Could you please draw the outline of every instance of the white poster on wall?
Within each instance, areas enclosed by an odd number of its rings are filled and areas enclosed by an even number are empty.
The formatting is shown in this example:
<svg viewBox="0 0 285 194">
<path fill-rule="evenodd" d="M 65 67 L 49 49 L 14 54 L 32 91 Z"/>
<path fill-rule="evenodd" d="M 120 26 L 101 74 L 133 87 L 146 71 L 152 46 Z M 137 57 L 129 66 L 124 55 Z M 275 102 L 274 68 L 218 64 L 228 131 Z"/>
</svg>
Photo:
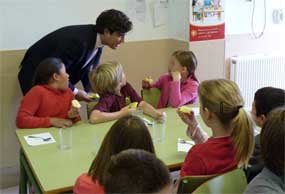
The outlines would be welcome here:
<svg viewBox="0 0 285 194">
<path fill-rule="evenodd" d="M 141 22 L 145 22 L 146 16 L 146 0 L 128 0 L 127 3 L 127 14 L 130 18 L 134 18 Z"/>
<path fill-rule="evenodd" d="M 168 2 L 164 0 L 159 0 L 155 2 L 154 7 L 154 15 L 153 13 L 154 17 L 154 26 L 157 27 L 163 25 L 165 25 L 167 21 L 168 11 Z"/>
</svg>

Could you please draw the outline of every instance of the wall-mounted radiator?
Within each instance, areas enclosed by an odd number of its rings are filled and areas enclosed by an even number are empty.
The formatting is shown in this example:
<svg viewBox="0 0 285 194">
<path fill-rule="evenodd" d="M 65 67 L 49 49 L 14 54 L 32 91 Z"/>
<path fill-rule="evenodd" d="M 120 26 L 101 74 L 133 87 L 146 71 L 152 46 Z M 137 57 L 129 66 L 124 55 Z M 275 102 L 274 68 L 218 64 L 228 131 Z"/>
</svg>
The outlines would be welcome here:
<svg viewBox="0 0 285 194">
<path fill-rule="evenodd" d="M 231 72 L 230 79 L 234 81 L 239 85 L 240 89 L 245 101 L 245 107 L 250 107 L 252 103 L 254 96 L 255 91 L 261 87 L 270 86 L 274 87 L 285 88 L 285 56 L 263 55 L 251 55 L 247 56 L 240 56 L 231 58 Z"/>
</svg>

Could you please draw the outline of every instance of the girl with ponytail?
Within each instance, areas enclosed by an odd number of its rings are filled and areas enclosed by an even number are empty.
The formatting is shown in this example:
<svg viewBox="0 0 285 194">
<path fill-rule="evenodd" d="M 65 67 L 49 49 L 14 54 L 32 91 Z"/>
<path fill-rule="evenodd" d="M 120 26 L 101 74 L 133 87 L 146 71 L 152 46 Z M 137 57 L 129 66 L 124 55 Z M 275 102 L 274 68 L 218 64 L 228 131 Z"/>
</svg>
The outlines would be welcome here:
<svg viewBox="0 0 285 194">
<path fill-rule="evenodd" d="M 217 79 L 215 80 L 209 80 L 202 82 L 199 86 L 198 91 L 200 103 L 200 115 L 205 123 L 212 131 L 212 137 L 208 137 L 206 133 L 200 129 L 196 120 L 193 112 L 187 113 L 178 112 L 179 115 L 186 124 L 188 124 L 187 135 L 193 139 L 196 144 L 189 152 L 185 160 L 181 170 L 181 176 L 192 175 L 205 175 L 220 174 L 241 166 L 246 166 L 253 149 L 254 142 L 253 131 L 253 123 L 243 107 L 244 102 L 237 85 L 233 81 L 222 79 Z"/>
</svg>

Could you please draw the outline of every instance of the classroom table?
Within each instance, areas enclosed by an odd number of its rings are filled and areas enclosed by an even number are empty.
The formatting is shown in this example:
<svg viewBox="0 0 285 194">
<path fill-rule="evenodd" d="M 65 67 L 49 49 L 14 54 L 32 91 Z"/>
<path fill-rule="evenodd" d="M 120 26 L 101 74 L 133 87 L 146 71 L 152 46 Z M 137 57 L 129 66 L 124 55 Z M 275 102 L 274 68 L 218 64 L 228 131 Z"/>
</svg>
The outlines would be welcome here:
<svg viewBox="0 0 285 194">
<path fill-rule="evenodd" d="M 82 173 L 87 172 L 95 156 L 106 133 L 114 122 L 115 121 L 99 124 L 91 124 L 82 121 L 72 126 L 73 139 L 72 148 L 68 150 L 59 150 L 59 136 L 58 129 L 54 128 L 22 129 L 17 130 L 16 134 L 20 143 L 21 148 L 20 155 L 20 193 L 26 193 L 27 186 L 27 182 L 33 183 L 36 193 L 58 193 L 72 191 L 73 186 L 77 177 Z M 187 139 L 186 133 L 186 126 L 181 120 L 177 114 L 175 109 L 167 108 L 162 110 L 167 113 L 165 136 L 164 141 L 155 141 L 154 144 L 157 157 L 161 159 L 169 168 L 171 170 L 176 170 L 180 169 L 182 163 L 187 153 L 177 151 L 177 139 L 180 138 Z M 56 141 L 56 143 L 36 146 L 29 146 L 25 141 L 24 136 L 45 132 L 50 132 Z M 197 118 L 202 128 L 209 134 L 210 130 L 202 121 L 199 115 Z M 152 133 L 152 127 L 149 128 L 151 135 Z"/>
</svg>

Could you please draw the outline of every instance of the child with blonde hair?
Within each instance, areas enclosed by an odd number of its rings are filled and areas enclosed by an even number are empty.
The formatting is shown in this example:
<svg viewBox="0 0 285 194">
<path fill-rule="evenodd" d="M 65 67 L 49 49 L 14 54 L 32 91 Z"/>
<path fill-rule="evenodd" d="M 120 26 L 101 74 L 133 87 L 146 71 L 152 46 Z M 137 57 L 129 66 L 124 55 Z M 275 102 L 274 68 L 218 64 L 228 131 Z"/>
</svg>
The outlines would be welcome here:
<svg viewBox="0 0 285 194">
<path fill-rule="evenodd" d="M 247 164 L 253 149 L 254 144 L 253 129 L 253 123 L 249 116 L 243 108 L 244 102 L 237 85 L 233 81 L 222 79 L 218 79 L 214 80 L 208 80 L 201 83 L 198 90 L 200 105 L 200 115 L 205 123 L 212 131 L 212 137 L 208 137 L 198 125 L 193 112 L 188 113 L 184 113 L 178 110 L 178 114 L 187 125 L 188 123 L 187 135 L 191 137 L 196 143 L 188 153 L 181 170 L 181 176 L 194 175 L 210 175 L 223 173 Z"/>
<path fill-rule="evenodd" d="M 144 113 L 156 119 L 163 120 L 165 116 L 162 112 L 158 111 L 149 104 L 143 101 L 131 85 L 127 82 L 125 73 L 121 64 L 113 61 L 114 62 L 109 62 L 99 65 L 95 70 L 90 73 L 90 80 L 92 89 L 100 95 L 99 102 L 95 106 L 93 110 L 90 115 L 90 123 L 99 123 L 113 120 L 118 119 L 124 116 L 132 114 L 135 112 L 137 107 L 141 108 Z M 129 98 L 131 102 L 136 102 L 134 107 L 130 106 L 126 106 L 126 98 Z"/>
<path fill-rule="evenodd" d="M 169 73 L 163 75 L 153 84 L 151 79 L 146 79 L 142 81 L 142 85 L 143 89 L 156 88 L 160 89 L 161 93 L 159 101 L 157 108 L 162 108 L 170 106 L 173 107 L 178 107 L 187 104 L 195 102 L 198 96 L 198 87 L 199 83 L 195 75 L 195 71 L 197 67 L 197 61 L 196 57 L 192 51 L 186 51 L 178 50 L 173 53 L 171 57 L 168 69 Z"/>
</svg>

